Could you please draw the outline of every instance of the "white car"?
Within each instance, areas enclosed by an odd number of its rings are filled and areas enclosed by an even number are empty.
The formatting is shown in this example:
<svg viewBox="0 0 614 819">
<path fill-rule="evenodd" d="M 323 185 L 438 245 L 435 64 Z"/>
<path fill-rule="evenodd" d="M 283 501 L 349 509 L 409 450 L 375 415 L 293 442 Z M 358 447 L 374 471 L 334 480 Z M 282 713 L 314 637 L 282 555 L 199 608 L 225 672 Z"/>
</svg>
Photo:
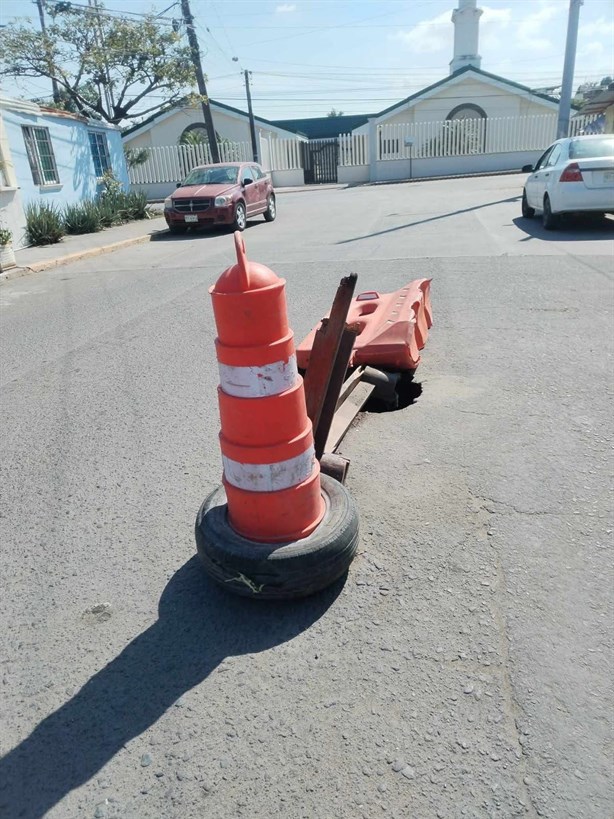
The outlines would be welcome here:
<svg viewBox="0 0 614 819">
<path fill-rule="evenodd" d="M 614 135 L 589 135 L 557 140 L 545 152 L 534 166 L 525 166 L 522 170 L 530 173 L 524 187 L 522 198 L 522 216 L 532 218 L 537 210 L 542 213 L 543 225 L 546 230 L 556 229 L 560 221 L 560 216 L 565 213 L 614 213 Z"/>
</svg>

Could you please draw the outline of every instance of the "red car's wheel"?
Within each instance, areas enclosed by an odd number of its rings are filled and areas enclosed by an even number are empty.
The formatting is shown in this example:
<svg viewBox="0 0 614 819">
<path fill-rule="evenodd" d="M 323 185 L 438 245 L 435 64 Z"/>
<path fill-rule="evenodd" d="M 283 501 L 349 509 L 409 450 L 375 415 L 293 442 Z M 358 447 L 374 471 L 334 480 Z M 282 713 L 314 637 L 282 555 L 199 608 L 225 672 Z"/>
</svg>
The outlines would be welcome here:
<svg viewBox="0 0 614 819">
<path fill-rule="evenodd" d="M 276 216 L 276 199 L 274 194 L 270 194 L 268 198 L 267 209 L 264 213 L 264 218 L 267 222 L 271 222 L 275 220 Z"/>
<path fill-rule="evenodd" d="M 234 220 L 233 225 L 233 230 L 243 231 L 246 226 L 246 213 L 245 204 L 242 202 L 238 202 L 235 208 Z"/>
</svg>

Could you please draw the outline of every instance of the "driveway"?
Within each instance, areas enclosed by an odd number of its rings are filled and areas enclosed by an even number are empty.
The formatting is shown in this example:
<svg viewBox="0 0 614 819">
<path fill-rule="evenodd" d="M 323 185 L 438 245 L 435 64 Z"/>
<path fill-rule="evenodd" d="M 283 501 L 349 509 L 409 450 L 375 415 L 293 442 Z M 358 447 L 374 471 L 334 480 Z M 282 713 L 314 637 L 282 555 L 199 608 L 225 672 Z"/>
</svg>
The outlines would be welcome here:
<svg viewBox="0 0 614 819">
<path fill-rule="evenodd" d="M 431 276 L 435 322 L 417 377 L 423 392 L 414 404 L 396 413 L 363 414 L 341 446 L 352 462 L 348 484 L 361 512 L 362 546 L 345 582 L 298 605 L 262 604 L 233 598 L 210 585 L 194 559 L 193 523 L 198 505 L 220 479 L 213 320 L 207 289 L 232 259 L 232 237 L 219 234 L 167 238 L 5 283 L 0 291 L 2 356 L 1 665 L 0 814 L 8 816 L 252 819 L 491 817 L 608 817 L 612 804 L 612 506 L 611 502 L 612 222 L 574 225 L 568 233 L 548 234 L 520 217 L 521 177 L 507 176 L 293 193 L 280 196 L 276 223 L 255 222 L 244 233 L 249 255 L 286 277 L 291 324 L 300 339 L 328 308 L 340 276 L 357 271 L 360 290 L 393 290 L 415 277 Z"/>
</svg>

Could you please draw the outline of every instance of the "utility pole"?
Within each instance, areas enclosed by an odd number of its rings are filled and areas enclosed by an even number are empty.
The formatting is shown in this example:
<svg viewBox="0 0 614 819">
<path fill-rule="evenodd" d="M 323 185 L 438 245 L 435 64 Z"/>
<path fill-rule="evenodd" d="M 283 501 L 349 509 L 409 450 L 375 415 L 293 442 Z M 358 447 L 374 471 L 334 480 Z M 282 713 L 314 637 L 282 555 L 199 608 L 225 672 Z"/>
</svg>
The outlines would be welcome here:
<svg viewBox="0 0 614 819">
<path fill-rule="evenodd" d="M 570 0 L 565 55 L 557 129 L 557 140 L 568 136 L 569 131 L 570 113 L 576 53 L 580 8 L 585 0 Z"/>
<path fill-rule="evenodd" d="M 181 5 L 183 18 L 186 25 L 188 39 L 191 50 L 192 61 L 195 67 L 198 89 L 202 99 L 202 110 L 207 132 L 212 159 L 214 163 L 219 163 L 220 159 L 211 110 L 201 63 L 200 52 L 197 37 L 194 28 L 193 16 L 190 9 L 189 0 L 181 0 Z"/>
<path fill-rule="evenodd" d="M 258 148 L 256 139 L 255 124 L 253 113 L 249 78 L 250 72 L 245 69 L 244 74 L 249 118 L 250 132 L 254 162 L 258 162 Z"/>
<path fill-rule="evenodd" d="M 41 28 L 42 32 L 46 40 L 46 26 L 44 13 L 43 0 L 35 0 L 38 10 Z M 58 84 L 55 78 L 51 78 L 53 99 L 55 104 L 59 104 L 61 100 L 60 91 Z"/>
</svg>

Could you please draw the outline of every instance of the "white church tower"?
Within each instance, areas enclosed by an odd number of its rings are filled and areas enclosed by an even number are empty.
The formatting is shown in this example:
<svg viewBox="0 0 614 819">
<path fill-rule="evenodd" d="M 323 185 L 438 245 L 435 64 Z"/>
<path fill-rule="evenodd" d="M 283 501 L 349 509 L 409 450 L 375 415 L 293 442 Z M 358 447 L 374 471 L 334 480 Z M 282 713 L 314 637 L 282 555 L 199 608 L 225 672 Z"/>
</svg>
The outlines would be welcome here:
<svg viewBox="0 0 614 819">
<path fill-rule="evenodd" d="M 480 68 L 481 58 L 478 53 L 479 29 L 479 20 L 483 10 L 476 7 L 476 0 L 459 0 L 458 8 L 454 9 L 452 15 L 452 21 L 454 25 L 454 49 L 453 58 L 450 64 L 450 74 L 468 65 Z"/>
</svg>

